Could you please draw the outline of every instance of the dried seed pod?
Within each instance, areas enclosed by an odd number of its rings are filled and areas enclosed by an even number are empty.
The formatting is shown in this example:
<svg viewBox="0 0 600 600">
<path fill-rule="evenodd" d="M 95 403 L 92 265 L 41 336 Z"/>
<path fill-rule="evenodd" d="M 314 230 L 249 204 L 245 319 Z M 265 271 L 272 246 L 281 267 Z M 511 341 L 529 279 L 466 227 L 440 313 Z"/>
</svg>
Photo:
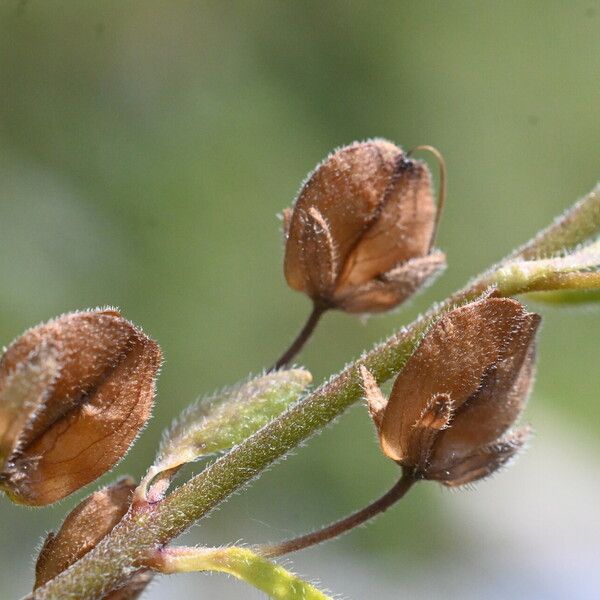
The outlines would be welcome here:
<svg viewBox="0 0 600 600">
<path fill-rule="evenodd" d="M 39 554 L 35 568 L 36 579 L 34 589 L 40 587 L 66 569 L 95 547 L 101 539 L 105 537 L 123 517 L 129 508 L 135 483 L 131 477 L 124 477 L 112 484 L 90 495 L 71 511 L 56 534 L 51 532 L 47 537 Z"/>
<path fill-rule="evenodd" d="M 520 303 L 511 299 L 489 297 L 450 311 L 432 326 L 395 381 L 389 400 L 382 397 L 372 376 L 363 368 L 366 395 L 384 453 L 401 465 L 413 470 L 416 476 L 439 481 L 448 486 L 457 486 L 482 478 L 502 466 L 523 446 L 528 434 L 527 427 L 512 433 L 506 433 L 522 412 L 533 381 L 535 353 L 535 336 L 540 320 L 538 315 L 526 312 Z"/>
<path fill-rule="evenodd" d="M 62 572 L 94 548 L 116 525 L 128 511 L 136 484 L 132 478 L 125 477 L 87 497 L 69 514 L 56 534 L 50 533 L 45 540 L 36 562 L 34 590 L 42 586 Z M 125 586 L 103 596 L 104 600 L 132 600 L 138 596 L 151 578 L 151 574 L 147 572 L 138 572 L 130 579 Z"/>
<path fill-rule="evenodd" d="M 27 331 L 10 345 L 0 360 L 0 486 L 14 501 L 35 506 L 49 504 L 64 497 L 103 474 L 122 458 L 149 417 L 153 402 L 155 378 L 160 365 L 161 357 L 158 345 L 114 310 L 99 310 L 67 314 Z"/>
<path fill-rule="evenodd" d="M 316 168 L 302 188 L 293 209 L 284 211 L 283 217 L 286 240 L 284 271 L 289 287 L 307 294 L 320 307 L 341 309 L 351 313 L 362 313 L 386 311 L 400 304 L 424 285 L 445 267 L 444 253 L 431 250 L 437 221 L 430 174 L 424 163 L 410 159 L 400 148 L 385 140 L 377 139 L 340 148 Z"/>
</svg>

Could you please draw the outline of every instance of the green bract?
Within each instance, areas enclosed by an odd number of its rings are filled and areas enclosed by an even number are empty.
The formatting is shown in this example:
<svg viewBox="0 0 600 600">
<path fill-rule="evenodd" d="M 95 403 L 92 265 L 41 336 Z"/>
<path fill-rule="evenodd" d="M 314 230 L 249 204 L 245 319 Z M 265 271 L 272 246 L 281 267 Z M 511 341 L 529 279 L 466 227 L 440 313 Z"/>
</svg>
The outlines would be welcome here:
<svg viewBox="0 0 600 600">
<path fill-rule="evenodd" d="M 286 409 L 289 405 L 297 399 L 312 380 L 311 374 L 305 369 L 292 369 L 268 373 L 224 390 L 211 396 L 200 400 L 186 409 L 175 421 L 163 438 L 155 464 L 150 469 L 140 485 L 140 491 L 143 495 L 149 483 L 160 473 L 171 472 L 186 463 L 192 462 L 204 456 L 225 451 L 249 437 Z"/>
</svg>

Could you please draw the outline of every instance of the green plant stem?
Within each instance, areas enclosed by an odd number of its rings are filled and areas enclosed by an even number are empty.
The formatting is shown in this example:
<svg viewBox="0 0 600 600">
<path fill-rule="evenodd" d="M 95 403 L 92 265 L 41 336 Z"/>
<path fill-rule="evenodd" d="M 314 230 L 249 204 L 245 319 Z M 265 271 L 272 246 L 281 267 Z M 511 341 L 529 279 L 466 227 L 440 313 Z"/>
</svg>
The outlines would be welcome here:
<svg viewBox="0 0 600 600">
<path fill-rule="evenodd" d="M 191 548 L 179 547 L 167 549 L 160 553 L 154 568 L 160 572 L 165 573 L 208 571 L 215 571 L 227 573 L 247 583 L 264 592 L 275 600 L 331 600 L 331 598 L 313 586 L 276 564 L 246 548 L 235 547 L 215 548 Z"/>
<path fill-rule="evenodd" d="M 326 426 L 362 397 L 359 370 L 359 365 L 364 364 L 380 384 L 401 370 L 429 324 L 454 306 L 475 299 L 487 289 L 497 268 L 495 267 L 474 280 L 469 285 L 429 311 L 409 326 L 404 328 L 351 364 L 339 374 L 300 401 L 202 472 L 176 490 L 163 501 L 127 515 L 99 545 L 64 572 L 37 590 L 28 598 L 61 600 L 71 598 L 91 600 L 123 583 L 134 570 L 145 566 L 149 556 L 188 528 L 235 492 L 255 478 L 265 469 L 308 438 Z M 571 247 L 600 232 L 600 187 L 535 238 L 508 258 L 533 258 L 538 254 L 548 255 L 561 250 L 567 245 Z M 506 281 L 498 293 L 507 297 L 518 292 Z"/>
</svg>

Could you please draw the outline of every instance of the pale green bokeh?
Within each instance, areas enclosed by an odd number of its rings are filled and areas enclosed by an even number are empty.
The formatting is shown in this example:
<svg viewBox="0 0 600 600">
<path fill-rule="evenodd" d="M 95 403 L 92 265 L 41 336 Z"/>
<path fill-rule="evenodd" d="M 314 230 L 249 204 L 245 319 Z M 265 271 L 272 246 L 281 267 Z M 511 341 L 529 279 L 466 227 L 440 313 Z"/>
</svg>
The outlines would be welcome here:
<svg viewBox="0 0 600 600">
<path fill-rule="evenodd" d="M 271 364 L 297 330 L 309 309 L 309 301 L 285 287 L 281 269 L 282 241 L 276 213 L 290 204 L 305 174 L 334 147 L 358 139 L 384 135 L 407 148 L 428 142 L 445 154 L 449 171 L 449 195 L 439 239 L 451 265 L 443 278 L 402 311 L 362 322 L 344 314 L 327 314 L 302 360 L 318 382 L 533 234 L 595 185 L 600 175 L 600 5 L 597 1 L 315 2 L 103 2 L 3 0 L 0 15 L 0 344 L 6 344 L 28 326 L 72 309 L 114 304 L 161 343 L 165 356 L 154 419 L 116 474 L 142 475 L 155 454 L 162 430 L 182 408 L 199 396 L 239 381 Z M 331 520 L 379 494 L 395 479 L 395 467 L 381 457 L 365 410 L 358 407 L 190 534 L 189 541 L 217 543 L 281 538 Z M 387 516 L 327 547 L 344 549 L 356 560 L 351 570 L 374 590 L 386 579 L 396 583 L 397 597 L 411 597 L 405 590 L 423 589 L 419 574 L 467 598 L 477 597 L 466 582 L 449 581 L 443 571 L 461 560 L 502 597 L 502 580 L 518 581 L 517 558 L 502 560 L 501 548 L 512 540 L 490 538 L 487 530 L 454 518 L 448 507 L 461 501 L 425 484 Z M 529 462 L 548 460 L 534 449 L 566 443 L 594 466 L 599 454 L 600 401 L 598 364 L 600 313 L 596 307 L 539 307 L 544 316 L 537 385 L 527 416 L 538 432 L 532 449 L 513 470 L 488 483 L 501 493 Z M 0 597 L 13 598 L 29 590 L 34 545 L 84 495 L 80 493 L 47 510 L 23 509 L 1 499 Z M 586 598 L 595 574 L 577 578 L 555 547 L 556 568 L 533 574 L 533 586 L 510 597 L 547 598 L 558 576 L 574 579 L 571 598 Z M 562 493 L 575 497 L 585 492 L 570 479 Z M 526 501 L 515 493 L 498 501 L 498 507 Z M 482 544 L 485 549 L 489 573 L 481 576 Z M 589 564 L 589 550 L 581 549 L 580 564 Z M 320 578 L 317 559 L 308 575 Z M 530 502 L 553 503 L 553 498 L 530 498 Z M 351 588 L 336 590 L 358 600 Z M 597 515 L 588 525 L 600 532 Z M 235 587 L 231 598 L 246 597 Z"/>
</svg>

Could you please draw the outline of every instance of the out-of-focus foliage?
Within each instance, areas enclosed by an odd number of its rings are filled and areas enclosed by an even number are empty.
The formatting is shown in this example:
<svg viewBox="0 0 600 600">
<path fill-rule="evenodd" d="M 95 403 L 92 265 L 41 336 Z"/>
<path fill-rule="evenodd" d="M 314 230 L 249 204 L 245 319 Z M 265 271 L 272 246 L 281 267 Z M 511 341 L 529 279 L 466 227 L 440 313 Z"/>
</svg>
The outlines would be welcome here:
<svg viewBox="0 0 600 600">
<path fill-rule="evenodd" d="M 0 344 L 6 344 L 27 327 L 72 309 L 114 304 L 161 343 L 165 356 L 154 420 L 118 471 L 140 477 L 152 460 L 163 428 L 196 396 L 235 382 L 272 363 L 294 334 L 310 307 L 305 298 L 288 290 L 283 278 L 280 224 L 274 215 L 290 203 L 307 171 L 334 147 L 367 137 L 384 136 L 407 148 L 429 142 L 444 151 L 449 171 L 449 196 L 437 244 L 448 254 L 449 271 L 403 311 L 371 319 L 366 326 L 344 314 L 328 314 L 302 359 L 318 381 L 523 241 L 597 183 L 600 134 L 600 5 L 598 1 L 414 2 L 155 2 L 3 0 L 0 12 Z M 465 598 L 589 598 L 597 582 L 600 522 L 587 500 L 598 497 L 598 369 L 599 309 L 543 307 L 538 382 L 526 416 L 537 429 L 532 448 L 511 471 L 479 486 L 477 493 L 449 495 L 427 484 L 373 525 L 294 559 L 295 570 L 357 600 L 378 589 L 380 598 L 435 597 L 444 591 Z M 379 494 L 395 477 L 395 468 L 381 457 L 365 410 L 357 408 L 190 534 L 188 541 L 214 543 L 284 538 L 334 518 Z M 33 546 L 82 498 L 86 491 L 46 511 L 32 512 L 0 501 L 0 528 L 12 545 L 0 547 L 0 596 L 12 598 L 31 588 Z M 247 598 L 247 589 L 224 582 L 216 597 Z M 179 585 L 174 577 L 153 589 L 163 599 Z M 193 576 L 199 594 L 218 584 Z M 559 472 L 569 485 L 551 486 Z"/>
</svg>

